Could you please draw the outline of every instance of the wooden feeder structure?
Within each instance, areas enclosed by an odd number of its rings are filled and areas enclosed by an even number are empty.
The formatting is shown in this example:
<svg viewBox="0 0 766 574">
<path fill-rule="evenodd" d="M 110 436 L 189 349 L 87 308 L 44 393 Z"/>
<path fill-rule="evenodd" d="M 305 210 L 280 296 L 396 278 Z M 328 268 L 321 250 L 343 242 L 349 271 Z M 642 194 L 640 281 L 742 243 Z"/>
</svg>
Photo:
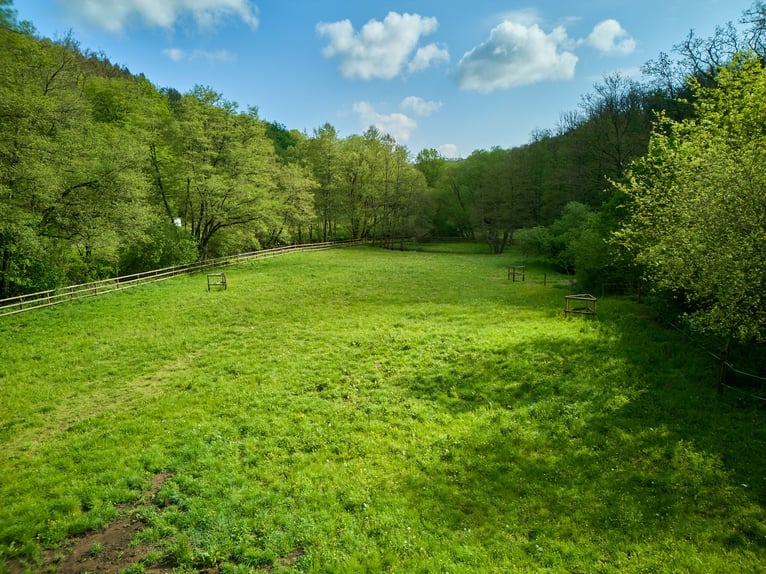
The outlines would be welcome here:
<svg viewBox="0 0 766 574">
<path fill-rule="evenodd" d="M 521 281 L 525 281 L 525 266 L 517 266 L 511 265 L 508 269 L 508 279 L 512 279 L 513 282 L 516 282 L 517 278 Z"/>
<path fill-rule="evenodd" d="M 565 295 L 565 306 L 564 311 L 565 315 L 572 314 L 576 314 L 590 316 L 596 316 L 596 306 L 597 298 L 590 294 Z"/>
<path fill-rule="evenodd" d="M 214 273 L 210 274 L 207 274 L 208 291 L 210 291 L 212 286 L 219 286 L 226 290 L 227 286 L 227 279 L 225 273 Z"/>
</svg>

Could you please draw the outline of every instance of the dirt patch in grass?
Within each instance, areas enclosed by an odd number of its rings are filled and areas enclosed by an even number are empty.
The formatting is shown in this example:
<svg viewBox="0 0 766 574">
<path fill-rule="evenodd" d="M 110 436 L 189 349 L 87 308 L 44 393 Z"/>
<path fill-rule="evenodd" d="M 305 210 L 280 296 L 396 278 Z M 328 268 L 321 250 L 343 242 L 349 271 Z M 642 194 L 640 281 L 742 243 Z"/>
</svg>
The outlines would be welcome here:
<svg viewBox="0 0 766 574">
<path fill-rule="evenodd" d="M 304 554 L 303 550 L 299 548 L 294 550 L 287 555 L 282 557 L 278 560 L 278 564 L 283 567 L 290 567 L 295 565 L 298 561 Z"/>
<path fill-rule="evenodd" d="M 69 539 L 66 544 L 57 549 L 47 551 L 39 568 L 39 572 L 54 572 L 58 574 L 77 574 L 86 572 L 96 574 L 115 574 L 124 570 L 146 557 L 155 547 L 151 545 L 132 545 L 135 535 L 145 527 L 145 523 L 135 518 L 131 511 L 143 505 L 151 505 L 155 496 L 166 480 L 172 475 L 168 473 L 161 473 L 153 476 L 151 489 L 135 504 L 119 508 L 120 516 L 109 524 L 106 528 Z M 173 572 L 173 566 L 147 566 L 144 572 Z M 23 564 L 9 564 L 11 574 L 22 573 L 27 569 Z"/>
<path fill-rule="evenodd" d="M 158 547 L 152 544 L 135 545 L 133 542 L 137 534 L 147 525 L 132 512 L 140 507 L 154 504 L 156 495 L 167 479 L 171 477 L 172 473 L 160 473 L 153 477 L 150 489 L 134 504 L 122 506 L 118 510 L 119 516 L 103 529 L 71 538 L 61 547 L 45 552 L 41 563 L 31 567 L 34 571 L 44 573 L 67 574 L 117 574 L 139 563 Z M 293 567 L 304 554 L 303 549 L 298 548 L 286 555 L 277 558 L 273 564 L 259 566 L 257 570 L 269 572 L 275 568 Z M 142 572 L 158 574 L 174 572 L 175 568 L 173 564 L 158 564 L 144 565 Z M 23 574 L 30 571 L 30 564 L 14 561 L 5 564 L 10 574 Z M 204 574 L 219 574 L 220 568 L 214 567 L 198 571 Z"/>
<path fill-rule="evenodd" d="M 44 562 L 42 570 L 47 571 L 54 571 L 61 574 L 72 574 L 85 572 L 100 573 L 116 573 L 126 569 L 146 556 L 151 549 L 143 546 L 131 546 L 131 542 L 144 525 L 138 521 L 134 521 L 129 517 L 124 517 L 114 521 L 103 530 L 91 533 L 73 540 L 64 548 L 48 553 Z"/>
<path fill-rule="evenodd" d="M 71 538 L 62 547 L 46 551 L 37 572 L 54 572 L 58 574 L 117 574 L 138 563 L 157 547 L 151 544 L 133 545 L 136 535 L 147 525 L 141 520 L 136 518 L 133 509 L 154 504 L 154 499 L 162 486 L 173 474 L 161 473 L 152 477 L 152 487 L 134 504 L 119 507 L 120 516 L 114 520 L 104 529 Z M 281 567 L 293 567 L 305 553 L 299 548 L 276 560 L 276 564 Z M 176 570 L 171 564 L 144 565 L 143 572 L 159 574 Z M 12 561 L 6 564 L 11 574 L 22 574 L 29 571 L 29 565 Z M 216 567 L 199 571 L 205 574 L 218 574 L 220 569 Z M 266 572 L 273 570 L 272 564 L 257 568 Z"/>
</svg>

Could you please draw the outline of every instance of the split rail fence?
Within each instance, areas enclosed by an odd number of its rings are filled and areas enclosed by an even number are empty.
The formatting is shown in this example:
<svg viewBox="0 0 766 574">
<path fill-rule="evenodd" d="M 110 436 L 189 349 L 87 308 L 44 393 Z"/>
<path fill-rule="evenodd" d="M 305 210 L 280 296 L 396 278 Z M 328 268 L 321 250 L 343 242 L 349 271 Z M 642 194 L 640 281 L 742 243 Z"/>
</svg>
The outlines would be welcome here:
<svg viewBox="0 0 766 574">
<path fill-rule="evenodd" d="M 148 283 L 156 282 L 184 274 L 241 263 L 257 259 L 264 259 L 292 252 L 321 250 L 354 245 L 360 241 L 342 241 L 293 245 L 244 253 L 182 265 L 165 268 L 75 285 L 62 287 L 0 300 L 0 317 L 51 306 L 83 298 L 101 295 L 136 287 Z"/>
</svg>

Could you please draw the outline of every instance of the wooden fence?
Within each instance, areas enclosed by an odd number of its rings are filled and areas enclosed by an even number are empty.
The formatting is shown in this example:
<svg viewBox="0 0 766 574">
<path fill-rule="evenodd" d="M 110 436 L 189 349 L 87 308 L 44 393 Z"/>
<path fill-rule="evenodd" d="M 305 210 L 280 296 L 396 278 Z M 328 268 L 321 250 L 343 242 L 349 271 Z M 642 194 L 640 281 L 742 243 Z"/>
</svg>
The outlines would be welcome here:
<svg viewBox="0 0 766 574">
<path fill-rule="evenodd" d="M 95 296 L 136 287 L 146 283 L 155 282 L 174 277 L 178 275 L 260 259 L 273 257 L 291 252 L 321 250 L 358 244 L 360 241 L 342 241 L 293 245 L 245 253 L 160 269 L 86 283 L 58 288 L 4 299 L 0 299 L 0 317 L 51 306 L 87 297 Z"/>
</svg>

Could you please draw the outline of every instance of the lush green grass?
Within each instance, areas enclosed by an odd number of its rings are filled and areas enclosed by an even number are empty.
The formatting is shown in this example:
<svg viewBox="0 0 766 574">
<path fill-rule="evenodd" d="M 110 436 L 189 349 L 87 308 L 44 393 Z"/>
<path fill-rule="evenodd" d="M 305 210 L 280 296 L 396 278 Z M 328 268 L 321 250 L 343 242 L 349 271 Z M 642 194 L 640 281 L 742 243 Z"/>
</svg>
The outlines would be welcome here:
<svg viewBox="0 0 766 574">
<path fill-rule="evenodd" d="M 3 319 L 0 328 L 0 559 L 40 560 L 40 549 L 59 546 L 69 536 L 102 526 L 147 492 L 154 473 L 171 472 L 152 505 L 132 510 L 149 524 L 139 538 L 160 546 L 151 557 L 187 570 L 218 565 L 225 571 L 270 567 L 272 572 L 758 572 L 766 561 L 766 412 L 749 400 L 715 393 L 715 368 L 709 357 L 643 318 L 641 308 L 626 300 L 600 300 L 598 320 L 562 317 L 564 288 L 541 285 L 543 269 L 528 265 L 526 283 L 511 283 L 505 276 L 511 256 L 492 256 L 463 248 L 430 246 L 425 252 L 396 252 L 359 248 L 291 255 L 226 270 L 230 289 L 207 292 L 204 275 L 185 277 L 139 289 Z"/>
</svg>

